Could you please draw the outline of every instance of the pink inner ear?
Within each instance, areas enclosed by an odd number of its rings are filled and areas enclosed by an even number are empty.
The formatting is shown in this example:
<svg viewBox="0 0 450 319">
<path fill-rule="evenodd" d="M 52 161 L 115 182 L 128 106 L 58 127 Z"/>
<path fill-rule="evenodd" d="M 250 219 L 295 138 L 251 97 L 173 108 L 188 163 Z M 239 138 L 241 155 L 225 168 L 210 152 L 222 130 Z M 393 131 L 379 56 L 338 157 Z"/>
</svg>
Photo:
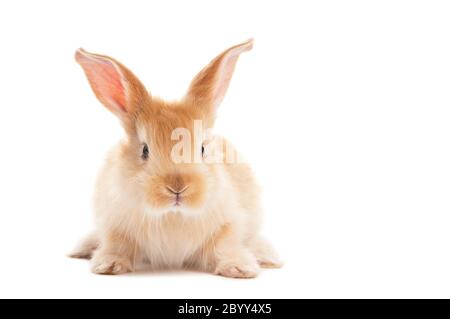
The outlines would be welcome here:
<svg viewBox="0 0 450 319">
<path fill-rule="evenodd" d="M 126 112 L 125 90 L 121 80 L 121 76 L 112 63 L 108 61 L 103 61 L 99 65 L 98 76 L 102 78 L 99 82 L 99 86 L 105 86 L 99 90 L 104 90 L 106 94 L 110 93 L 110 98 L 120 107 L 122 111 Z"/>
<path fill-rule="evenodd" d="M 122 82 L 122 76 L 113 63 L 106 58 L 90 54 L 82 51 L 77 51 L 76 58 L 83 68 L 86 74 L 94 92 L 101 102 L 113 112 L 121 111 L 122 112 L 127 112 L 126 107 L 126 95 L 124 86 Z"/>
</svg>

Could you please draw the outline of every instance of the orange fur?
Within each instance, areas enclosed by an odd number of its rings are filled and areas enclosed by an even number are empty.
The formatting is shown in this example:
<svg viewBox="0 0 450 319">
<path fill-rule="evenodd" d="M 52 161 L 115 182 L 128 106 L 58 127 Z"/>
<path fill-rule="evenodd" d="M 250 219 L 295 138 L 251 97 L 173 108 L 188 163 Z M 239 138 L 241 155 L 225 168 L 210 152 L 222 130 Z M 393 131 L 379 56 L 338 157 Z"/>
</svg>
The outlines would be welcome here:
<svg viewBox="0 0 450 319">
<path fill-rule="evenodd" d="M 131 72 L 114 59 L 81 51 L 77 51 L 76 58 L 83 68 L 96 95 L 103 104 L 121 119 L 128 137 L 116 146 L 110 153 L 98 179 L 95 197 L 96 223 L 97 227 L 95 235 L 78 247 L 72 256 L 81 257 L 92 256 L 92 270 L 96 273 L 115 274 L 132 271 L 137 263 L 144 262 L 155 268 L 194 267 L 226 276 L 245 278 L 257 276 L 259 265 L 277 266 L 279 263 L 273 249 L 259 237 L 260 213 L 259 190 L 249 166 L 244 163 L 174 163 L 171 158 L 171 151 L 176 141 L 172 141 L 172 132 L 178 128 L 185 128 L 194 135 L 194 120 L 203 120 L 205 130 L 214 124 L 215 111 L 226 91 L 239 54 L 252 48 L 252 40 L 224 51 L 195 77 L 185 97 L 178 102 L 167 102 L 151 96 Z M 148 145 L 150 155 L 148 159 L 142 159 L 141 154 L 144 143 Z M 201 151 L 201 146 L 192 143 L 192 153 Z M 219 137 L 214 137 L 210 145 L 226 141 Z M 97 238 L 94 246 L 92 238 Z"/>
</svg>

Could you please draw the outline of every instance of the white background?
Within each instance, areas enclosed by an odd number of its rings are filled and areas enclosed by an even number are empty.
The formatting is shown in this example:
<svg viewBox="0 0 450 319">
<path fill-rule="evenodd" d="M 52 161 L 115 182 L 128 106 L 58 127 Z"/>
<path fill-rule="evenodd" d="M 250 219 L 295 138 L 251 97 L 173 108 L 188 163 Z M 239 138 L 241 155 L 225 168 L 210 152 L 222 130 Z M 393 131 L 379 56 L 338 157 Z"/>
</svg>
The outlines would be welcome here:
<svg viewBox="0 0 450 319">
<path fill-rule="evenodd" d="M 157 298 L 246 297 L 251 298 L 450 297 L 450 198 L 450 5 L 445 1 L 157 1 L 1 1 L 0 12 L 0 297 L 134 297 Z M 91 198 L 95 176 L 108 148 L 123 135 L 117 120 L 96 100 L 72 54 L 79 47 L 113 56 L 133 70 L 154 94 L 169 98 L 181 97 L 194 74 L 223 49 L 254 36 L 254 50 L 241 56 L 227 96 L 220 109 L 217 130 L 234 142 L 253 164 L 264 190 L 265 234 L 274 243 L 286 264 L 281 270 L 266 270 L 255 280 L 236 280 L 189 272 L 151 273 L 117 276 L 91 275 L 87 261 L 68 259 L 65 255 L 92 225 Z"/>
</svg>

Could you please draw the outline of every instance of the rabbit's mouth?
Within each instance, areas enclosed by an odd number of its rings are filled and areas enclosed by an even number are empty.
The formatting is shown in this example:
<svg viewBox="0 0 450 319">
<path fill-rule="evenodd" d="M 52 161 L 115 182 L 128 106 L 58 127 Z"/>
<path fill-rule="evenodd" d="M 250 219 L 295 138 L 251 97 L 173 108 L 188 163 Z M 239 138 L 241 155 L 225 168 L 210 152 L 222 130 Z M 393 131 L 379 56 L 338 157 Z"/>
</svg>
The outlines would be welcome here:
<svg viewBox="0 0 450 319">
<path fill-rule="evenodd" d="M 171 201 L 173 204 L 173 206 L 177 207 L 181 206 L 181 205 L 184 200 L 185 194 L 189 187 L 189 185 L 187 185 L 181 188 L 175 189 L 169 186 L 165 186 L 168 191 L 170 198 L 171 196 Z"/>
<path fill-rule="evenodd" d="M 174 202 L 173 206 L 181 206 L 182 199 L 181 198 L 177 196 Z"/>
<path fill-rule="evenodd" d="M 199 203 L 196 202 L 196 196 L 200 195 L 190 190 L 185 192 L 177 194 L 170 194 L 169 201 L 168 199 L 167 206 L 168 212 L 178 212 L 183 214 L 192 215 L 192 214 L 196 215 L 196 211 L 197 211 L 199 207 Z"/>
</svg>

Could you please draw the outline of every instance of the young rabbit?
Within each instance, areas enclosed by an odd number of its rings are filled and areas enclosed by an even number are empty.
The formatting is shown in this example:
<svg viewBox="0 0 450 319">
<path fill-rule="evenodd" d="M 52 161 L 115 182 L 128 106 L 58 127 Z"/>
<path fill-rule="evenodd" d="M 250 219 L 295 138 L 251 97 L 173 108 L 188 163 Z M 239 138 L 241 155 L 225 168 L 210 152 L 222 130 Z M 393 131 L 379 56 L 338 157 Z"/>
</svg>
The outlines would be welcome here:
<svg viewBox="0 0 450 319">
<path fill-rule="evenodd" d="M 112 149 L 98 178 L 95 196 L 96 231 L 81 242 L 70 256 L 78 258 L 92 258 L 92 272 L 99 274 L 120 274 L 133 271 L 136 265 L 144 263 L 154 268 L 194 268 L 229 277 L 249 278 L 256 277 L 261 267 L 279 267 L 280 263 L 274 251 L 260 236 L 260 204 L 259 191 L 249 166 L 241 162 L 208 161 L 210 150 L 215 148 L 221 151 L 232 152 L 236 151 L 224 139 L 216 137 L 188 145 L 187 149 L 200 159 L 196 161 L 175 161 L 174 134 L 180 128 L 185 128 L 186 132 L 195 134 L 195 121 L 202 120 L 202 136 L 206 135 L 206 129 L 213 126 L 217 109 L 225 94 L 239 55 L 252 48 L 254 41 L 250 40 L 226 50 L 209 63 L 193 80 L 184 98 L 176 102 L 167 102 L 151 96 L 134 74 L 113 58 L 87 52 L 81 49 L 76 52 L 76 61 L 81 65 L 96 96 L 105 107 L 119 118 L 126 132 L 126 138 Z"/>
</svg>

